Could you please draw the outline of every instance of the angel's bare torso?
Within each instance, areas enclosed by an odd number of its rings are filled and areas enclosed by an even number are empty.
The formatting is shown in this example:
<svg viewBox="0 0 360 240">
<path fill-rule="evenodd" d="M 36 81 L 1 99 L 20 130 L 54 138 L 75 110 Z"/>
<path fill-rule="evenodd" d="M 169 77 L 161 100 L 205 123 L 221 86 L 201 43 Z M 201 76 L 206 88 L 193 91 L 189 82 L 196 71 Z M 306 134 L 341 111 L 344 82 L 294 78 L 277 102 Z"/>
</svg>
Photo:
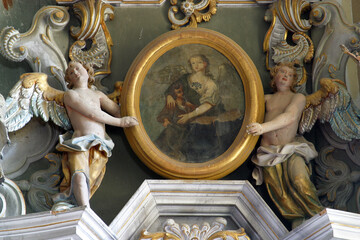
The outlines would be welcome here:
<svg viewBox="0 0 360 240">
<path fill-rule="evenodd" d="M 295 135 L 296 137 L 299 122 L 306 103 L 306 99 L 304 95 L 299 93 L 294 93 L 291 89 L 295 81 L 294 76 L 295 70 L 287 66 L 281 66 L 274 77 L 274 83 L 276 87 L 276 93 L 265 96 L 265 100 L 266 110 L 264 123 L 252 123 L 246 126 L 248 134 L 257 135 L 263 135 L 261 142 L 261 146 L 278 145 L 284 145 L 293 142 Z"/>
<path fill-rule="evenodd" d="M 266 111 L 265 118 L 265 122 L 269 122 L 287 110 L 289 106 L 295 104 L 299 95 L 292 92 L 280 93 L 282 92 L 277 92 L 277 93 L 265 96 Z M 300 111 L 297 115 L 296 120 L 288 125 L 278 129 L 270 132 L 264 133 L 261 142 L 261 146 L 278 145 L 283 145 L 292 142 L 295 137 L 297 133 L 298 125 L 300 118 L 301 114 Z"/>
<path fill-rule="evenodd" d="M 105 136 L 105 124 L 101 122 L 94 120 L 92 114 L 96 113 L 95 109 L 101 110 L 100 97 L 99 92 L 89 89 L 73 89 L 66 92 L 65 98 L 65 103 L 66 109 L 72 125 L 74 132 L 73 137 L 77 137 L 89 135 L 94 134 L 102 138 L 106 137 Z M 90 107 L 95 110 L 90 112 L 86 111 L 79 111 L 79 108 L 86 110 Z"/>
</svg>

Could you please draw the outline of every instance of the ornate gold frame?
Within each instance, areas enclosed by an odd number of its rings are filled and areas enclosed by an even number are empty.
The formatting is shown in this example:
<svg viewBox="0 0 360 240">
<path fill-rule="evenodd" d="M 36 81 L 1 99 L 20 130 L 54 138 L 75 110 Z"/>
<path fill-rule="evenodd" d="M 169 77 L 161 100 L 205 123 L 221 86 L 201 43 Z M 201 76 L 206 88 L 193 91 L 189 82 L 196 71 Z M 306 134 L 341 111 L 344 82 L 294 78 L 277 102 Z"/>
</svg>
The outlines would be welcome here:
<svg viewBox="0 0 360 240">
<path fill-rule="evenodd" d="M 127 138 L 132 148 L 139 158 L 151 169 L 164 177 L 178 179 L 217 179 L 225 176 L 239 167 L 245 161 L 252 151 L 256 144 L 258 137 L 251 136 L 246 133 L 246 125 L 253 122 L 262 122 L 264 115 L 264 95 L 261 81 L 257 70 L 251 59 L 242 48 L 229 38 L 217 32 L 211 30 L 199 28 L 190 28 L 171 31 L 160 36 L 147 45 L 138 55 L 132 64 L 126 76 L 121 99 L 121 105 L 122 115 L 128 115 L 137 117 L 139 121 L 139 126 L 124 129 Z M 178 161 L 169 157 L 159 150 L 151 140 L 148 135 L 143 125 L 140 113 L 140 93 L 143 82 L 149 70 L 158 58 L 171 49 L 186 44 L 202 44 L 210 47 L 220 52 L 231 62 L 242 79 L 243 83 L 245 98 L 245 112 L 242 126 L 237 136 L 232 144 L 225 153 L 216 158 L 203 163 L 186 163 Z"/>
</svg>

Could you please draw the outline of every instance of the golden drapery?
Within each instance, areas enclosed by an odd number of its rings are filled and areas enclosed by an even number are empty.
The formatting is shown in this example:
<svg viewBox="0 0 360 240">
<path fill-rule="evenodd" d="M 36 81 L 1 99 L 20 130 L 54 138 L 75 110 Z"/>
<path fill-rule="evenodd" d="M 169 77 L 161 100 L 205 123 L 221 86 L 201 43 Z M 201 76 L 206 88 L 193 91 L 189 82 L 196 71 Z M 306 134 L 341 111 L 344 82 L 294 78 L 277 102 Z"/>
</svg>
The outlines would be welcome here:
<svg viewBox="0 0 360 240">
<path fill-rule="evenodd" d="M 259 146 L 257 153 L 251 160 L 257 165 L 253 172 L 253 176 L 257 181 L 258 186 L 264 181 L 270 196 L 276 206 L 284 217 L 290 220 L 301 221 L 313 216 L 322 210 L 323 208 L 317 196 L 316 189 L 310 178 L 311 172 L 308 166 L 310 160 L 316 157 L 317 153 L 313 144 L 307 141 L 301 136 L 297 136 L 293 142 L 282 146 Z"/>
<path fill-rule="evenodd" d="M 104 176 L 106 169 L 106 165 L 108 158 L 106 152 L 99 150 L 99 146 L 95 146 L 90 148 L 88 152 L 73 152 L 69 154 L 65 152 L 63 153 L 62 162 L 62 169 L 64 177 L 60 185 L 60 192 L 65 192 L 70 194 L 71 182 L 71 178 L 74 173 L 84 172 L 87 177 L 90 191 L 90 197 L 93 195 L 100 185 Z"/>
</svg>

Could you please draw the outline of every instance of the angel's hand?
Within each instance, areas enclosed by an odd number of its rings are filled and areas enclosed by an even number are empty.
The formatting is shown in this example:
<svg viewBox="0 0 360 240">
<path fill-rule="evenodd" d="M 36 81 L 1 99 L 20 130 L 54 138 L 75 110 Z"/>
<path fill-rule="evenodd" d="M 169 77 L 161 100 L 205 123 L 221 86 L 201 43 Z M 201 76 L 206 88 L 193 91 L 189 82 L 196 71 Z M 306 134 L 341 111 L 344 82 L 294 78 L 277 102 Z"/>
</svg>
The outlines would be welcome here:
<svg viewBox="0 0 360 240">
<path fill-rule="evenodd" d="M 345 54 L 351 53 L 350 52 L 346 46 L 342 44 L 341 43 L 340 47 Z"/>
<path fill-rule="evenodd" d="M 176 103 L 174 99 L 171 95 L 168 95 L 166 99 L 166 106 L 169 110 L 170 109 L 174 108 Z"/>
<path fill-rule="evenodd" d="M 180 119 L 176 122 L 179 124 L 184 124 L 189 121 L 191 117 L 190 116 L 189 114 L 183 114 L 178 116 Z"/>
<path fill-rule="evenodd" d="M 128 116 L 120 118 L 120 122 L 119 127 L 130 127 L 135 126 L 139 124 L 137 119 L 134 117 L 131 116 Z"/>
<path fill-rule="evenodd" d="M 263 133 L 263 128 L 261 124 L 259 123 L 252 123 L 248 125 L 247 126 L 247 130 L 246 130 L 248 134 L 250 134 L 254 136 L 262 135 Z"/>
</svg>

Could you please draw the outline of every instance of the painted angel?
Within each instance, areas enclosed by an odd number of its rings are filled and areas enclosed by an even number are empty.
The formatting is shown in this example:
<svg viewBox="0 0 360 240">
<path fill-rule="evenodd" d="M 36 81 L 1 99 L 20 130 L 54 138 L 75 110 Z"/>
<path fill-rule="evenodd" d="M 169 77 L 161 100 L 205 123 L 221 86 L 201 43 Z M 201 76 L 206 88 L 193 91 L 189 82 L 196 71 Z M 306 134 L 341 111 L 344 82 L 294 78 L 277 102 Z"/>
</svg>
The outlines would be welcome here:
<svg viewBox="0 0 360 240">
<path fill-rule="evenodd" d="M 184 72 L 180 74 L 170 82 L 164 92 L 165 98 L 163 108 L 157 115 L 157 121 L 160 122 L 163 128 L 154 143 L 164 152 L 175 159 L 187 162 L 203 162 L 221 155 L 228 148 L 235 138 L 241 125 L 243 115 L 241 110 L 245 109 L 239 105 L 244 103 L 241 98 L 242 91 L 234 84 L 240 82 L 232 78 L 227 80 L 226 77 L 230 78 L 230 73 L 236 71 L 228 69 L 224 66 L 219 67 L 219 74 L 218 78 L 214 78 L 210 70 L 210 60 L 205 54 L 194 54 L 186 60 L 190 68 L 189 72 Z M 224 93 L 222 87 L 224 82 L 233 82 L 233 88 Z M 228 104 L 228 99 L 223 98 L 230 95 L 240 98 L 229 102 L 233 105 Z"/>
<path fill-rule="evenodd" d="M 274 94 L 265 95 L 265 102 L 266 110 L 264 123 L 252 123 L 247 126 L 247 130 L 248 134 L 257 135 L 262 135 L 260 146 L 252 160 L 256 167 L 254 170 L 253 175 L 258 185 L 265 183 L 271 197 L 283 216 L 287 219 L 292 221 L 293 228 L 302 223 L 306 219 L 312 217 L 323 209 L 323 207 L 318 198 L 316 189 L 310 178 L 310 172 L 308 167 L 309 161 L 318 155 L 313 144 L 307 141 L 301 136 L 304 132 L 309 131 L 317 120 L 324 122 L 328 122 L 334 118 L 341 112 L 341 90 L 342 86 L 340 80 L 324 79 L 320 81 L 322 87 L 320 90 L 306 97 L 303 94 L 295 92 L 294 88 L 297 79 L 296 68 L 293 63 L 289 63 L 284 62 L 276 65 L 271 71 L 272 80 L 270 85 L 276 90 Z"/>
<path fill-rule="evenodd" d="M 42 73 L 27 73 L 22 75 L 19 81 L 11 91 L 7 101 L 7 110 L 5 121 L 8 131 L 15 131 L 23 127 L 34 116 L 39 116 L 45 121 L 51 120 L 57 125 L 68 131 L 64 134 L 59 136 L 59 142 L 55 149 L 63 152 L 62 163 L 62 169 L 64 177 L 60 185 L 60 193 L 53 197 L 54 202 L 65 202 L 76 206 L 89 206 L 89 200 L 100 185 L 105 172 L 105 166 L 114 144 L 105 131 L 105 124 L 121 127 L 130 127 L 138 124 L 137 119 L 129 116 L 121 117 L 119 105 L 112 101 L 103 93 L 95 89 L 92 85 L 94 81 L 94 71 L 90 65 L 84 65 L 78 62 L 70 62 L 65 74 L 65 79 L 70 90 L 62 91 L 50 87 L 47 82 L 47 75 Z"/>
</svg>

